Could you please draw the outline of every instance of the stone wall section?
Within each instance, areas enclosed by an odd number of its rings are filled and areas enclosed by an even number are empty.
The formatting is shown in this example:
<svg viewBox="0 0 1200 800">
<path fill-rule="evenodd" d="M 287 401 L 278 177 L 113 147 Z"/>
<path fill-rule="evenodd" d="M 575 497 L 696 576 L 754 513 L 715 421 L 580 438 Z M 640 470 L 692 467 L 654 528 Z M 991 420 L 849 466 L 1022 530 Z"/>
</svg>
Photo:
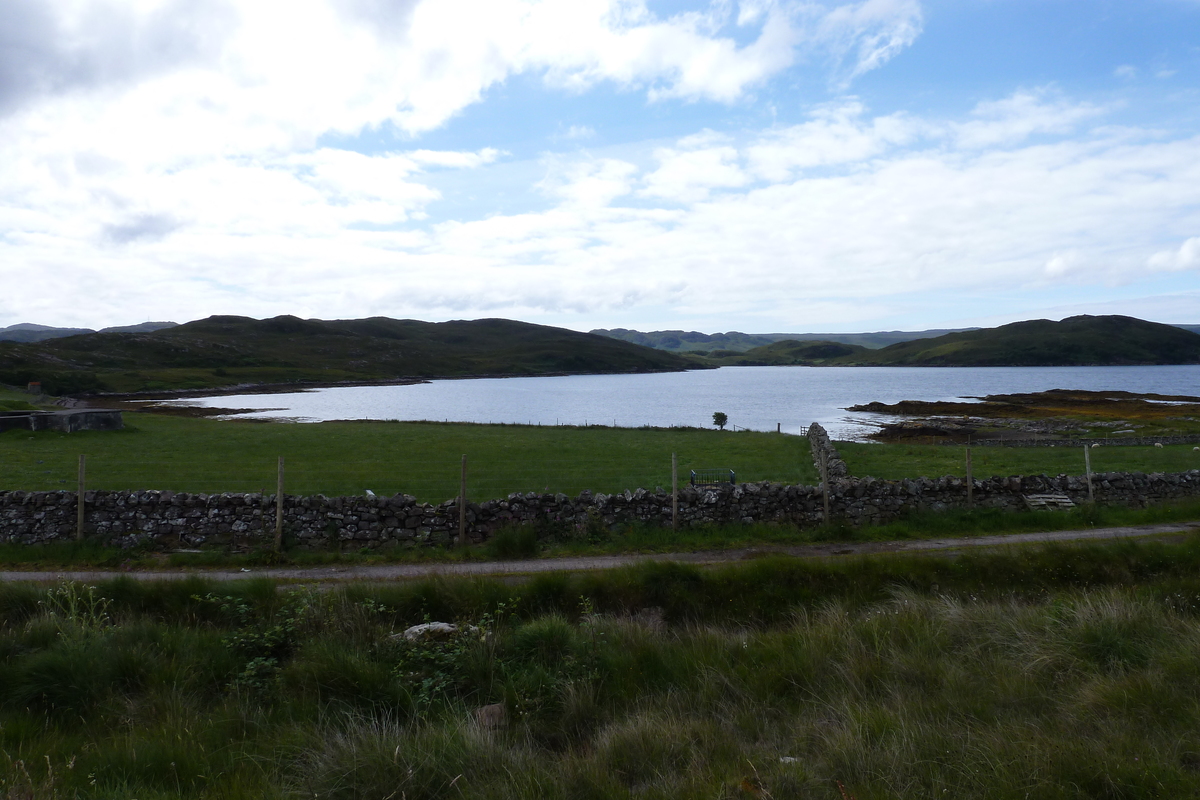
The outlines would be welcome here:
<svg viewBox="0 0 1200 800">
<path fill-rule="evenodd" d="M 809 426 L 807 435 L 812 451 L 813 462 L 819 474 L 821 470 L 821 453 L 825 454 L 828 473 L 828 478 L 831 482 L 835 480 L 848 478 L 849 474 L 848 467 L 833 444 L 826 431 L 819 423 L 814 422 Z"/>
<path fill-rule="evenodd" d="M 86 537 L 126 547 L 146 542 L 162 548 L 219 545 L 241 548 L 268 546 L 274 537 L 275 501 L 271 494 L 191 494 L 162 491 L 86 491 Z M 390 497 L 286 496 L 284 500 L 284 531 L 289 542 L 312 548 L 450 545 L 458 530 L 458 511 L 456 501 L 428 505 L 403 494 Z M 585 493 L 573 498 L 560 494 L 526 493 L 468 505 L 467 528 L 470 540 L 480 543 L 505 526 L 539 525 L 547 536 L 585 535 L 599 526 L 639 523 L 671 525 L 671 493 L 641 489 L 612 495 Z M 819 487 L 762 482 L 701 489 L 681 488 L 679 500 L 680 523 L 687 526 L 729 522 L 772 522 L 814 527 L 822 522 L 822 495 Z M 878 524 L 896 519 L 913 510 L 943 510 L 967 507 L 967 483 L 960 477 L 925 478 L 888 481 L 869 478 L 830 479 L 832 519 L 853 525 Z M 74 492 L 0 492 L 0 542 L 34 544 L 75 537 L 76 497 Z M 1182 473 L 1096 473 L 1092 479 L 1098 504 L 1140 506 L 1200 495 L 1200 469 Z M 1087 501 L 1087 485 L 1083 476 L 1039 476 L 975 479 L 973 495 L 976 506 L 1021 510 L 1025 494 L 1064 493 L 1079 505 Z"/>
</svg>

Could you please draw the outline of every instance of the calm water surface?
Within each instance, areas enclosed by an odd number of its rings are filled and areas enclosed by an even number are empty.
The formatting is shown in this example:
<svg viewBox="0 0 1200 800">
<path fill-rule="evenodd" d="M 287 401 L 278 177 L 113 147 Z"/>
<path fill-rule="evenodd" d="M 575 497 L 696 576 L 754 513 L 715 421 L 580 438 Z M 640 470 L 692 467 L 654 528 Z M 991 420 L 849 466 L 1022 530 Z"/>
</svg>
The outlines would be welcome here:
<svg viewBox="0 0 1200 800">
<path fill-rule="evenodd" d="M 179 402 L 215 407 L 255 409 L 250 417 L 288 419 L 307 422 L 341 419 L 449 420 L 466 422 L 638 426 L 710 426 L 713 411 L 725 411 L 732 427 L 774 431 L 778 422 L 790 434 L 814 420 L 826 426 L 836 438 L 859 438 L 869 431 L 875 415 L 846 412 L 846 406 L 873 401 L 948 400 L 989 394 L 1040 391 L 1057 388 L 1197 395 L 1200 391 L 1200 366 L 1155 366 L 1151 367 L 939 368 L 734 367 L 679 373 L 450 380 L 405 386 L 326 388 L 285 394 L 224 396 Z"/>
</svg>

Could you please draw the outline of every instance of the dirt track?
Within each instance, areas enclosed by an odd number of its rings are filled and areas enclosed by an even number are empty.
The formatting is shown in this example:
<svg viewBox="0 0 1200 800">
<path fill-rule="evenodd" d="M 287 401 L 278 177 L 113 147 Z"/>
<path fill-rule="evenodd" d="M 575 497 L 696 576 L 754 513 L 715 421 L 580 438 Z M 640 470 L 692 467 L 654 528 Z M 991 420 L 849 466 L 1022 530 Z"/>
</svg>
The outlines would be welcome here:
<svg viewBox="0 0 1200 800">
<path fill-rule="evenodd" d="M 215 569 L 209 570 L 194 569 L 137 571 L 100 570 L 0 571 L 0 581 L 52 582 L 65 580 L 96 581 L 122 576 L 149 581 L 161 581 L 200 577 L 212 580 L 241 580 L 254 577 L 307 582 L 385 581 L 444 576 L 519 576 L 548 572 L 604 570 L 648 562 L 670 562 L 703 565 L 742 561 L 769 555 L 787 555 L 805 558 L 818 558 L 904 552 L 954 551 L 969 548 L 1009 546 L 1028 544 L 1172 536 L 1200 532 L 1200 522 L 1128 527 L 939 539 L 857 543 L 823 543 L 795 546 L 763 546 L 732 550 L 685 553 L 556 558 L 516 561 L 404 565 L 400 564 L 306 568 Z"/>
</svg>

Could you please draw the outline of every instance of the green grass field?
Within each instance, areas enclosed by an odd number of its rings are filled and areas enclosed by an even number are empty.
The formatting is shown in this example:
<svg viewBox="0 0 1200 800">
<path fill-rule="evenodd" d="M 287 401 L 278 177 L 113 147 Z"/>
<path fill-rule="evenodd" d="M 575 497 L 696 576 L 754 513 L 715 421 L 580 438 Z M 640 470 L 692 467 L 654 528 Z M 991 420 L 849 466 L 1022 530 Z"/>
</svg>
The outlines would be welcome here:
<svg viewBox="0 0 1200 800">
<path fill-rule="evenodd" d="M 965 446 L 892 444 L 867 444 L 838 442 L 837 447 L 852 475 L 891 479 L 965 474 Z M 1085 472 L 1083 447 L 977 447 L 971 448 L 973 476 L 978 479 L 996 476 L 1027 475 L 1081 475 Z M 1180 472 L 1200 468 L 1200 453 L 1193 450 L 1194 445 L 1167 445 L 1161 448 L 1150 446 L 1101 446 L 1090 450 L 1092 472 Z"/>
<path fill-rule="evenodd" d="M 475 501 L 505 496 L 511 492 L 548 491 L 574 495 L 585 489 L 608 493 L 638 488 L 671 487 L 671 453 L 677 453 L 681 485 L 693 468 L 733 468 L 739 480 L 813 483 L 817 480 L 807 440 L 793 436 L 752 432 L 725 432 L 694 429 L 644 429 L 551 427 L 428 423 L 336 422 L 313 424 L 260 423 L 187 418 L 127 412 L 125 431 L 72 433 L 11 431 L 0 435 L 0 488 L 31 490 L 74 489 L 79 454 L 87 455 L 87 487 L 98 489 L 165 489 L 208 493 L 274 491 L 277 457 L 285 457 L 286 491 L 292 494 L 358 495 L 369 489 L 379 494 L 409 493 L 424 501 L 440 501 L 457 496 L 462 454 L 468 457 L 468 498 Z"/>
<path fill-rule="evenodd" d="M 73 433 L 10 431 L 0 435 L 0 489 L 42 490 L 75 489 L 79 454 L 87 455 L 87 487 L 95 489 L 165 489 L 206 493 L 274 491 L 277 457 L 285 458 L 286 492 L 293 494 L 355 495 L 369 489 L 379 494 L 405 492 L 432 503 L 457 496 L 462 454 L 468 457 L 468 498 L 477 501 L 528 491 L 562 492 L 572 496 L 585 489 L 606 493 L 670 485 L 671 453 L 677 453 L 681 485 L 693 468 L 732 468 L 738 480 L 817 484 L 807 440 L 789 435 L 692 429 L 630 429 L 389 422 L 267 423 L 202 419 L 127 412 L 125 431 Z M 852 475 L 890 479 L 964 473 L 964 450 L 959 447 L 838 443 Z M 974 476 L 1029 474 L 1083 474 L 1083 448 L 977 448 L 973 448 Z M 1200 467 L 1200 455 L 1189 446 L 1103 447 L 1091 450 L 1093 471 L 1181 471 Z"/>
</svg>

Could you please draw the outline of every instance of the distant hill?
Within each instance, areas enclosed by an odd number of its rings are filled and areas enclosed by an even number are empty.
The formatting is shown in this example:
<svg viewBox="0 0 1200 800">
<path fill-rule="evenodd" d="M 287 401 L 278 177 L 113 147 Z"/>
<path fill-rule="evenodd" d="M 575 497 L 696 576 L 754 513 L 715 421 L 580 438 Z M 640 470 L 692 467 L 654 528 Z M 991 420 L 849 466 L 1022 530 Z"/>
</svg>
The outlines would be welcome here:
<svg viewBox="0 0 1200 800">
<path fill-rule="evenodd" d="M 0 341 L 33 342 L 56 338 L 95 333 L 95 330 L 87 328 L 62 328 L 29 323 L 20 323 L 0 329 Z M 174 322 L 146 322 L 135 325 L 104 328 L 99 332 L 149 332 L 178 325 Z"/>
<path fill-rule="evenodd" d="M 90 333 L 94 330 L 83 328 L 59 328 L 29 323 L 20 323 L 0 329 L 0 341 L 33 342 L 62 337 Z"/>
<path fill-rule="evenodd" d="M 109 327 L 103 328 L 98 332 L 105 333 L 131 333 L 152 332 L 168 328 L 177 327 L 179 323 L 168 321 L 149 321 L 133 325 Z"/>
<path fill-rule="evenodd" d="M 590 333 L 671 352 L 700 352 L 706 354 L 713 349 L 722 349 L 740 352 L 756 347 L 770 344 L 777 340 L 769 334 L 746 334 L 734 331 L 723 333 L 706 334 L 694 331 L 671 330 L 647 332 L 619 328 L 615 329 L 595 329 Z"/>
<path fill-rule="evenodd" d="M 826 364 L 833 361 L 872 352 L 863 346 L 830 341 L 808 341 L 785 340 L 751 349 L 741 353 L 719 350 L 711 352 L 708 359 L 722 366 L 814 366 Z"/>
<path fill-rule="evenodd" d="M 1026 366 L 1200 364 L 1200 335 L 1178 327 L 1122 316 L 1093 316 L 1081 315 L 1055 322 L 1047 320 L 1024 321 L 994 328 L 948 334 L 940 337 L 900 343 L 878 350 L 862 352 L 841 357 L 832 362 L 844 365 L 945 366 Z"/>
<path fill-rule="evenodd" d="M 741 334 L 736 332 L 709 335 L 674 331 L 643 333 L 618 329 L 601 335 L 619 334 L 664 348 L 687 344 L 689 356 L 715 366 L 802 365 L 872 366 L 1031 366 L 1170 364 L 1200 363 L 1200 326 L 1167 325 L 1121 316 L 1083 316 L 1053 322 L 1048 320 L 1025 321 L 988 329 L 964 329 L 955 331 L 889 332 L 838 335 L 796 334 Z M 729 346 L 706 351 L 697 347 L 705 342 L 726 342 Z M 751 348 L 745 345 L 761 338 L 774 340 Z M 884 346 L 888 338 L 901 339 Z"/>
<path fill-rule="evenodd" d="M 0 383 L 19 385 L 36 380 L 50 393 L 121 392 L 219 388 L 250 384 L 291 383 L 381 382 L 400 379 L 478 375 L 533 375 L 553 373 L 621 373 L 680 370 L 701 367 L 694 360 L 613 339 L 556 328 L 500 319 L 435 323 L 384 318 L 324 321 L 284 316 L 263 320 L 232 316 L 217 316 L 151 332 L 85 334 L 33 343 L 0 342 Z"/>
<path fill-rule="evenodd" d="M 594 329 L 592 333 L 671 352 L 687 352 L 710 356 L 714 350 L 726 350 L 740 353 L 786 340 L 797 341 L 830 342 L 863 346 L 869 348 L 880 348 L 899 342 L 939 336 L 947 333 L 973 329 L 939 329 L 914 332 L 892 331 L 841 334 L 825 333 L 782 333 L 750 334 L 733 331 L 722 333 L 706 334 L 694 331 L 670 330 L 646 332 L 619 328 L 615 329 Z"/>
</svg>

